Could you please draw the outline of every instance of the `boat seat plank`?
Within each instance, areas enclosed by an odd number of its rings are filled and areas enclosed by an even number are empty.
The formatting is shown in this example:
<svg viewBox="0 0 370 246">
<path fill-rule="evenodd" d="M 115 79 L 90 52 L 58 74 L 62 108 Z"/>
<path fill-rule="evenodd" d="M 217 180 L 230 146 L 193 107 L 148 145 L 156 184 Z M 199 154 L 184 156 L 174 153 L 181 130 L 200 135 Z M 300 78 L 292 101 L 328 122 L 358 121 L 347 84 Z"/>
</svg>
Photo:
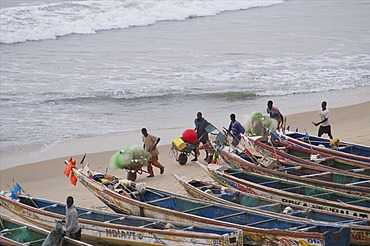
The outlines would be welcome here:
<svg viewBox="0 0 370 246">
<path fill-rule="evenodd" d="M 291 231 L 296 231 L 307 226 L 307 224 L 305 224 L 298 226 L 289 228 L 288 230 Z"/>
<path fill-rule="evenodd" d="M 348 171 L 352 171 L 356 173 L 365 172 L 367 169 L 368 171 L 368 168 L 364 169 L 366 168 L 359 168 L 355 169 L 347 170 Z"/>
<path fill-rule="evenodd" d="M 44 210 L 48 208 L 54 207 L 58 207 L 60 205 L 58 204 L 51 204 L 53 205 L 49 205 L 44 207 L 39 208 L 42 210 Z"/>
<path fill-rule="evenodd" d="M 139 226 L 139 228 L 143 228 L 148 227 L 154 225 L 158 224 L 156 223 L 158 222 L 151 222 L 153 223 L 149 223 L 145 225 Z"/>
<path fill-rule="evenodd" d="M 254 207 L 252 208 L 257 209 L 259 209 L 267 207 L 274 207 L 272 206 L 280 205 L 280 203 L 273 203 L 271 204 L 267 204 Z"/>
<path fill-rule="evenodd" d="M 269 184 L 278 183 L 281 181 L 279 180 L 271 180 L 273 181 L 268 181 L 260 183 L 257 184 L 261 185 L 265 185 Z"/>
<path fill-rule="evenodd" d="M 146 202 L 149 204 L 157 203 L 158 202 L 165 201 L 171 199 L 172 199 L 176 196 L 167 196 L 169 197 L 165 197 L 158 199 Z"/>
<path fill-rule="evenodd" d="M 21 226 L 23 227 L 19 227 L 10 229 L 6 228 L 0 231 L 1 235 L 3 233 L 5 233 L 13 231 L 21 230 L 27 228 L 27 226 Z"/>
<path fill-rule="evenodd" d="M 104 221 L 103 223 L 111 223 L 117 221 L 126 219 L 123 217 L 118 217 L 120 218 L 116 218 L 111 220 Z"/>
<path fill-rule="evenodd" d="M 188 230 L 193 230 L 194 228 L 194 226 L 190 226 L 188 227 L 187 227 L 181 230 L 185 231 Z"/>
<path fill-rule="evenodd" d="M 277 170 L 277 171 L 282 172 L 290 171 L 294 170 L 298 170 L 302 168 L 301 166 L 295 166 L 291 167 L 288 167 Z"/>
<path fill-rule="evenodd" d="M 317 173 L 305 175 L 301 175 L 300 177 L 309 178 L 313 177 L 322 176 L 329 174 L 332 174 L 332 172 L 323 172 L 321 173 Z"/>
<path fill-rule="evenodd" d="M 241 212 L 240 212 L 232 214 L 227 215 L 214 218 L 216 220 L 220 220 L 222 219 L 236 216 L 248 213 L 247 211 L 243 211 Z"/>
<path fill-rule="evenodd" d="M 361 181 L 350 183 L 344 185 L 348 186 L 355 186 L 359 185 L 368 184 L 370 183 L 370 180 L 363 180 L 365 181 Z"/>
<path fill-rule="evenodd" d="M 296 231 L 307 231 L 311 229 L 317 228 L 317 225 L 315 225 L 305 228 L 299 229 Z"/>
<path fill-rule="evenodd" d="M 93 213 L 93 211 L 88 211 L 83 213 L 82 213 L 77 216 L 89 215 Z"/>
<path fill-rule="evenodd" d="M 269 219 L 260 221 L 247 224 L 247 226 L 253 226 L 264 223 L 269 222 L 270 222 L 278 219 L 276 218 L 271 218 Z"/>
<path fill-rule="evenodd" d="M 205 206 L 202 206 L 190 209 L 183 211 L 181 212 L 186 213 L 187 213 L 202 209 L 214 206 L 213 204 L 209 204 Z"/>
</svg>

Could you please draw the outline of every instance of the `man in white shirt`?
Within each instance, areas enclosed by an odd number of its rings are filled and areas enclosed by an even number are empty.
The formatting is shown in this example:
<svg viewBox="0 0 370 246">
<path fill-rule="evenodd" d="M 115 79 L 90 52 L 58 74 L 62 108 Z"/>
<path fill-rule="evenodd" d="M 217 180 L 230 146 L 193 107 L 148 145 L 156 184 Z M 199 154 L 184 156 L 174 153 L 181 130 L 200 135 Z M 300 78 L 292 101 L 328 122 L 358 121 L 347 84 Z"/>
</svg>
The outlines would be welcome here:
<svg viewBox="0 0 370 246">
<path fill-rule="evenodd" d="M 66 217 L 65 219 L 66 235 L 74 239 L 80 240 L 81 238 L 81 228 L 78 221 L 78 214 L 74 204 L 74 200 L 72 196 L 68 196 L 66 202 L 67 203 L 66 210 Z"/>
<path fill-rule="evenodd" d="M 321 118 L 321 121 L 316 123 L 315 122 L 311 122 L 316 126 L 320 125 L 318 132 L 318 136 L 321 137 L 324 133 L 328 134 L 329 138 L 332 139 L 333 139 L 333 137 L 331 133 L 331 127 L 329 123 L 329 119 L 330 113 L 329 109 L 327 107 L 327 102 L 325 101 L 323 101 L 321 105 L 322 108 L 319 114 Z"/>
</svg>

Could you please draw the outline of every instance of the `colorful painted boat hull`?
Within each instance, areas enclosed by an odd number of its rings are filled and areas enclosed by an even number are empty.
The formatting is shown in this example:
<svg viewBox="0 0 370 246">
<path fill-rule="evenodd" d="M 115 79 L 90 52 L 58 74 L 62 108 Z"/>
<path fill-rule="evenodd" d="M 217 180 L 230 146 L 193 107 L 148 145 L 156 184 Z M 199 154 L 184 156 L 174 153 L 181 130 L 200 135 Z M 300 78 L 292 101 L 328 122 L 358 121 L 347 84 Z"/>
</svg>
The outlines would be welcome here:
<svg viewBox="0 0 370 246">
<path fill-rule="evenodd" d="M 258 140 L 251 137 L 244 137 L 242 138 L 258 152 L 262 155 L 265 155 L 271 158 L 277 159 L 283 163 L 286 161 L 292 161 L 297 163 L 304 164 L 307 166 L 312 166 L 312 168 L 316 168 L 325 169 L 329 171 L 342 172 L 349 176 L 352 175 L 361 178 L 366 179 L 370 178 L 370 166 L 366 163 L 354 160 L 342 160 L 337 157 L 330 156 L 325 153 L 322 157 L 328 160 L 320 163 L 313 162 L 285 152 L 285 151 L 277 149 Z"/>
<path fill-rule="evenodd" d="M 340 143 L 339 147 L 333 148 L 330 145 L 330 139 L 327 139 L 310 135 L 305 134 L 296 132 L 286 132 L 285 134 L 279 133 L 280 137 L 291 143 L 308 149 L 312 149 L 320 153 L 324 153 L 346 159 L 353 160 L 361 161 L 370 164 L 370 146 L 361 145 L 353 143 L 345 142 Z M 325 147 L 318 146 L 320 145 Z"/>
<path fill-rule="evenodd" d="M 251 214 L 256 213 L 249 210 L 227 206 L 216 203 L 211 203 L 179 196 L 171 193 L 148 187 L 144 190 L 124 191 L 120 194 L 110 189 L 89 177 L 89 171 L 84 173 L 81 169 L 78 170 L 72 169 L 79 181 L 107 205 L 117 212 L 163 219 L 183 223 L 190 222 L 195 225 L 204 223 L 209 225 L 226 226 L 232 228 L 237 228 L 243 230 L 244 244 L 260 245 L 327 245 L 336 244 L 347 245 L 349 241 L 350 229 L 346 227 L 338 228 L 333 231 L 329 231 L 330 225 L 324 223 L 319 225 L 315 225 L 293 221 L 288 221 L 279 217 L 273 218 L 269 215 L 261 213 L 252 220 Z M 281 227 L 284 223 L 286 229 L 268 229 Z M 132 182 L 129 182 L 129 187 L 134 187 Z M 319 226 L 321 233 L 316 230 Z M 113 180 L 117 180 L 113 176 Z"/>
<path fill-rule="evenodd" d="M 331 211 L 334 213 L 341 213 L 356 218 L 369 220 L 370 216 L 370 198 L 354 196 L 346 193 L 342 193 L 312 186 L 301 183 L 284 180 L 268 176 L 245 172 L 235 169 L 230 169 L 222 171 L 219 168 L 209 165 L 208 170 L 212 178 L 221 184 L 226 186 L 235 188 L 244 192 L 266 197 L 277 201 L 295 204 L 304 206 L 308 208 L 313 208 Z M 331 197 L 341 198 L 344 200 L 337 202 L 331 201 Z M 304 192 L 307 194 L 300 194 Z M 314 197 L 319 196 L 320 198 Z"/>
<path fill-rule="evenodd" d="M 234 228 L 211 227 L 205 225 L 194 228 L 190 224 L 168 223 L 168 221 L 158 220 L 133 216 L 125 216 L 113 213 L 108 213 L 77 207 L 76 208 L 79 214 L 79 222 L 82 227 L 82 239 L 94 244 L 98 243 L 102 245 L 196 245 L 211 245 L 215 246 L 238 245 L 242 245 L 242 231 Z M 5 208 L 24 219 L 44 228 L 48 229 L 53 228 L 56 220 L 62 220 L 65 216 L 65 205 L 60 203 L 33 197 L 32 200 L 28 197 L 19 195 L 20 201 L 16 201 L 8 197 L 9 193 L 1 191 L 0 196 L 1 205 Z"/>
<path fill-rule="evenodd" d="M 311 168 L 304 167 L 305 164 L 300 165 L 298 169 L 292 168 L 285 168 L 286 171 L 273 170 L 250 162 L 241 157 L 234 152 L 230 152 L 229 148 L 225 146 L 214 145 L 215 150 L 217 151 L 219 155 L 227 164 L 233 168 L 255 173 L 272 176 L 289 180 L 292 180 L 318 186 L 337 190 L 343 192 L 351 193 L 357 195 L 370 196 L 370 176 L 366 179 L 358 177 L 355 175 L 350 175 L 344 172 L 324 171 L 315 170 L 313 165 L 310 166 Z M 354 185 L 350 184 L 359 184 L 360 182 L 364 186 Z M 284 170 L 284 168 L 280 166 L 280 170 Z"/>
<path fill-rule="evenodd" d="M 337 215 L 325 211 L 313 209 L 307 209 L 306 207 L 280 202 L 262 197 L 242 192 L 232 188 L 227 188 L 218 184 L 215 184 L 210 182 L 192 179 L 186 181 L 184 177 L 173 174 L 177 180 L 179 182 L 189 195 L 196 198 L 220 203 L 232 206 L 248 207 L 254 209 L 276 213 L 280 215 L 286 215 L 291 216 L 295 219 L 303 221 L 308 220 L 318 220 L 332 223 L 336 223 L 348 225 L 351 230 L 350 244 L 359 245 L 367 245 L 370 241 L 370 220 L 360 220 L 339 214 Z M 286 212 L 290 210 L 292 212 Z"/>
</svg>

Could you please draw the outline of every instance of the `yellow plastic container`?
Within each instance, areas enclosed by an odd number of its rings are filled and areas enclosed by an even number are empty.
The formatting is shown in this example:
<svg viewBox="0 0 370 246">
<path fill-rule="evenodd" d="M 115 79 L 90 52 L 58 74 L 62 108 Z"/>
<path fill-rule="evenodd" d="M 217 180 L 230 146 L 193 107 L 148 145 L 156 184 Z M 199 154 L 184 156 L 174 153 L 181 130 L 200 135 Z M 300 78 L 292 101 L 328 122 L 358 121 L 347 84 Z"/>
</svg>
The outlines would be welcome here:
<svg viewBox="0 0 370 246">
<path fill-rule="evenodd" d="M 182 150 L 186 148 L 186 144 L 182 139 L 181 137 L 178 137 L 173 140 L 173 144 L 175 145 L 177 149 L 181 151 Z"/>
</svg>

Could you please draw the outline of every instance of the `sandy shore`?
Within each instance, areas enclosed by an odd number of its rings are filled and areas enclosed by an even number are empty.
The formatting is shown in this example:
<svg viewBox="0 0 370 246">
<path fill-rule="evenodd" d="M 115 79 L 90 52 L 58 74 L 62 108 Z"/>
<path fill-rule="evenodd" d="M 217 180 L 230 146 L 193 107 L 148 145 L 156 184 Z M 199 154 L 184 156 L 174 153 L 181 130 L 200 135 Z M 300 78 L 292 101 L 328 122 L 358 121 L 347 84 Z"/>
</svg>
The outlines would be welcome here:
<svg viewBox="0 0 370 246">
<path fill-rule="evenodd" d="M 70 195 L 75 196 L 75 203 L 80 206 L 89 207 L 104 207 L 106 206 L 78 182 L 76 187 L 71 184 L 68 179 L 63 173 L 65 166 L 64 161 L 71 156 L 63 157 L 40 162 L 19 166 L 12 168 L 1 170 L 0 176 L 1 190 L 8 190 L 13 182 L 18 182 L 27 193 L 37 197 L 64 202 L 66 197 Z M 334 137 L 346 141 L 370 145 L 370 115 L 366 112 L 370 106 L 370 102 L 367 102 L 351 106 L 331 109 L 331 118 L 330 120 Z M 202 169 L 195 163 L 190 161 L 190 156 L 186 165 L 181 166 L 176 161 L 171 150 L 171 145 L 159 145 L 160 154 L 159 160 L 165 167 L 165 173 L 161 176 L 158 169 L 154 167 L 155 177 L 151 178 L 146 178 L 147 174 L 138 175 L 137 182 L 145 182 L 150 186 L 184 195 L 187 195 L 173 177 L 171 173 L 202 179 L 209 179 Z M 122 178 L 126 178 L 126 171 L 122 170 L 110 170 L 109 165 L 109 159 L 116 150 L 97 153 L 87 153 L 86 161 L 90 164 L 91 169 L 96 171 L 105 172 L 107 168 L 109 173 Z M 317 128 L 311 124 L 312 121 L 319 121 L 318 111 L 301 113 L 292 115 L 287 115 L 287 125 L 291 125 L 291 130 L 298 128 L 300 132 L 305 129 L 312 134 L 316 134 Z M 74 156 L 78 163 L 83 155 L 83 153 L 79 156 Z M 4 209 L 0 208 L 1 212 L 4 213 Z"/>
</svg>

